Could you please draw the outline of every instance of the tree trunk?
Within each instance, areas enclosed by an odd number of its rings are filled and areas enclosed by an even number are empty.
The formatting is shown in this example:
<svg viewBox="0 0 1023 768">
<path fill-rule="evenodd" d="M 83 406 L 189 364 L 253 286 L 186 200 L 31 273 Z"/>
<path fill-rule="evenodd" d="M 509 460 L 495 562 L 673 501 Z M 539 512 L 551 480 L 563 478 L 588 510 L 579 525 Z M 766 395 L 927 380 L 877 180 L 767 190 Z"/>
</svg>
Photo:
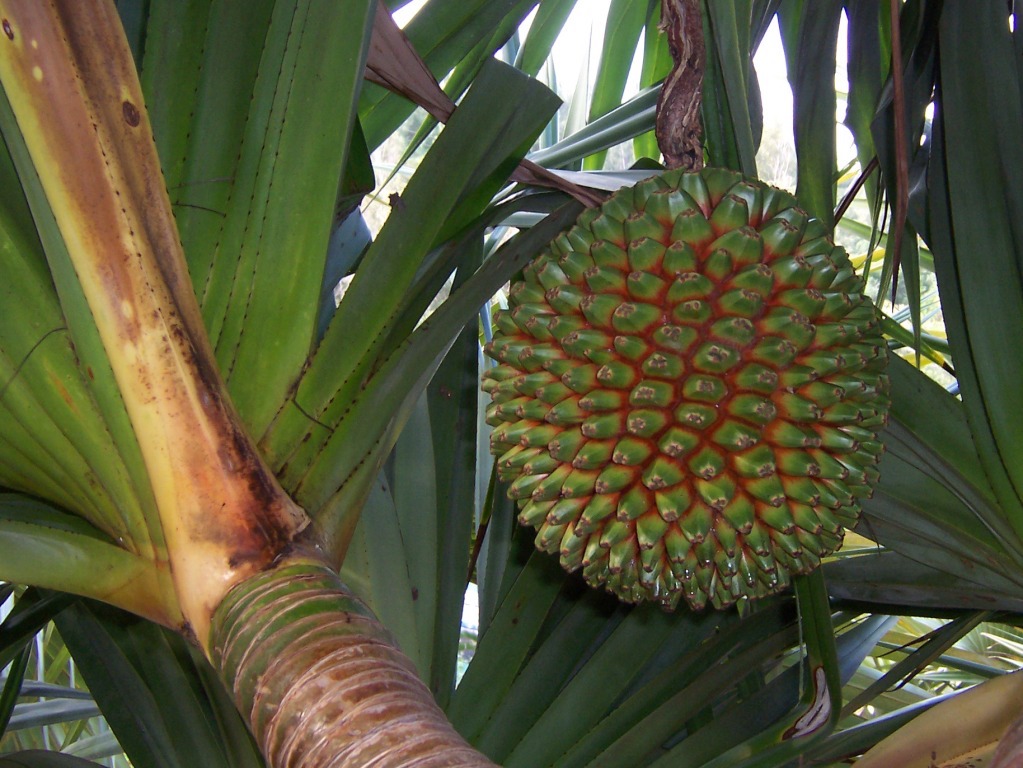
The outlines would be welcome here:
<svg viewBox="0 0 1023 768">
<path fill-rule="evenodd" d="M 322 768 L 326 766 L 365 768 L 446 766 L 452 768 L 494 766 L 492 762 L 468 745 L 452 727 L 417 674 L 412 662 L 398 649 L 389 633 L 329 568 L 313 559 L 296 558 L 235 586 L 215 613 L 210 636 L 212 662 L 225 680 L 269 763 L 279 768 Z"/>
</svg>

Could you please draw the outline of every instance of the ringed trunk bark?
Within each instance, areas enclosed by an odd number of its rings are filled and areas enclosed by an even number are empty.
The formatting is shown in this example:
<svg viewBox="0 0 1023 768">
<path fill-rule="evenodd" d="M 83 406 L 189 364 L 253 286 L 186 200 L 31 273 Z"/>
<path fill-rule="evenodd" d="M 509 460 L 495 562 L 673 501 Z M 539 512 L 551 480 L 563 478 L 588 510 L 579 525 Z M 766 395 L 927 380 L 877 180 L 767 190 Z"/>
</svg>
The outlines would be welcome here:
<svg viewBox="0 0 1023 768">
<path fill-rule="evenodd" d="M 269 763 L 278 768 L 493 768 L 494 764 L 473 748 L 454 730 L 417 674 L 412 662 L 399 650 L 390 634 L 330 568 L 313 558 L 294 558 L 236 585 L 214 614 L 210 636 L 211 660 L 227 684 Z"/>
</svg>

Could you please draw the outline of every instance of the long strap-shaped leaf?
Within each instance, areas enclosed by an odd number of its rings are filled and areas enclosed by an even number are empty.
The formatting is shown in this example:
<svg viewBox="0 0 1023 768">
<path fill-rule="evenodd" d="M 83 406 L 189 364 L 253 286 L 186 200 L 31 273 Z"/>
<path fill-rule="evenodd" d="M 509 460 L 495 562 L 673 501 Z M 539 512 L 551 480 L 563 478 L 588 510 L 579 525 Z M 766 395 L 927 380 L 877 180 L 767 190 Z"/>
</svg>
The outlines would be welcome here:
<svg viewBox="0 0 1023 768">
<path fill-rule="evenodd" d="M 64 288 L 75 281 L 71 269 L 66 279 L 49 274 L 43 243 L 52 251 L 60 250 L 60 237 L 52 218 L 38 209 L 34 219 L 24 191 L 41 197 L 35 176 L 23 173 L 20 185 L 12 158 L 28 155 L 15 130 L 8 102 L 0 90 L 0 126 L 4 126 L 5 142 L 0 142 L 0 272 L 4 276 L 0 284 L 0 486 L 27 492 L 88 515 L 91 522 L 127 549 L 155 562 L 165 559 L 160 525 L 150 525 L 157 518 L 139 448 L 84 299 L 77 302 L 58 295 L 55 281 Z M 63 563 L 47 563 L 46 576 L 58 577 Z M 11 558 L 4 558 L 0 578 L 17 579 L 7 569 Z"/>
<path fill-rule="evenodd" d="M 953 2 L 944 6 L 940 24 L 941 61 L 935 127 L 928 171 L 926 235 L 934 255 L 944 313 L 966 411 L 982 463 L 1008 523 L 1020 542 L 1023 538 L 1023 432 L 1019 429 L 1020 381 L 1023 376 L 1023 357 L 1016 352 L 1023 338 L 1023 194 L 1008 170 L 1023 165 L 1023 82 L 1003 6 L 991 1 L 964 6 Z"/>
<path fill-rule="evenodd" d="M 223 390 L 188 277 L 132 59 L 113 4 L 40 4 L 26 1 L 1 4 L 0 78 L 72 264 L 51 263 L 51 271 L 74 269 L 90 307 L 139 442 L 160 513 L 184 615 L 199 639 L 206 640 L 210 614 L 232 584 L 270 562 L 308 520 L 281 490 L 247 438 Z"/>
<path fill-rule="evenodd" d="M 58 616 L 55 623 L 75 661 L 78 669 L 132 765 L 165 768 L 192 765 L 208 768 L 263 768 L 263 763 L 234 706 L 212 672 L 174 633 L 92 601 L 78 601 Z"/>
<path fill-rule="evenodd" d="M 801 634 L 807 656 L 799 672 L 801 693 L 798 702 L 777 722 L 762 730 L 750 727 L 765 710 L 763 700 L 755 694 L 731 713 L 740 725 L 728 720 L 720 720 L 694 736 L 653 764 L 651 768 L 665 768 L 669 766 L 719 768 L 741 765 L 745 768 L 771 768 L 787 764 L 827 735 L 836 726 L 841 706 L 841 685 L 832 619 L 827 592 L 822 573 L 818 570 L 808 575 L 796 577 L 793 582 L 799 605 Z M 755 730 L 755 734 L 725 751 L 720 746 L 728 743 L 723 736 L 726 731 L 731 738 L 741 739 L 747 730 Z"/>
<path fill-rule="evenodd" d="M 646 20 L 649 3 L 644 0 L 611 0 L 599 63 L 592 91 L 588 122 L 602 116 L 621 104 L 631 64 Z M 584 167 L 588 169 L 599 169 L 603 167 L 606 153 L 601 152 L 584 160 Z"/>
<path fill-rule="evenodd" d="M 19 583 L 54 589 L 72 590 L 118 606 L 166 626 L 180 625 L 182 616 L 173 608 L 173 584 L 166 568 L 119 546 L 83 519 L 59 510 L 37 499 L 17 494 L 0 493 L 0 548 L 4 578 Z M 153 599 L 158 594 L 164 599 Z"/>
<path fill-rule="evenodd" d="M 451 340 L 506 277 L 482 290 L 464 288 L 475 295 L 459 311 L 456 320 L 438 333 L 437 318 L 420 327 L 416 335 L 440 338 L 424 357 L 414 360 L 407 354 L 414 346 L 422 352 L 427 348 L 404 342 L 420 313 L 407 311 L 418 301 L 416 279 L 432 248 L 466 226 L 477 227 L 476 219 L 552 113 L 557 99 L 542 86 L 504 65 L 491 61 L 483 70 L 410 181 L 384 227 L 364 257 L 326 333 L 294 391 L 291 404 L 279 414 L 260 444 L 285 485 L 318 522 L 329 552 L 344 552 L 352 515 L 364 499 L 379 462 L 387 455 L 397 430 Z M 340 516 L 322 508 L 340 488 L 345 493 Z M 551 230 L 537 247 L 555 234 Z M 382 393 L 386 401 L 371 399 Z"/>
<path fill-rule="evenodd" d="M 811 2 L 795 0 L 782 5 L 779 11 L 783 41 L 785 45 L 789 77 L 794 92 L 795 130 L 798 171 L 797 194 L 800 204 L 830 227 L 834 220 L 835 194 L 831 176 L 836 163 L 834 119 L 836 100 L 833 84 L 833 76 L 837 35 L 842 6 L 834 0 Z"/>
<path fill-rule="evenodd" d="M 0 768 L 97 768 L 100 764 L 72 756 L 67 754 L 40 750 L 28 750 L 7 755 L 0 759 Z"/>
</svg>

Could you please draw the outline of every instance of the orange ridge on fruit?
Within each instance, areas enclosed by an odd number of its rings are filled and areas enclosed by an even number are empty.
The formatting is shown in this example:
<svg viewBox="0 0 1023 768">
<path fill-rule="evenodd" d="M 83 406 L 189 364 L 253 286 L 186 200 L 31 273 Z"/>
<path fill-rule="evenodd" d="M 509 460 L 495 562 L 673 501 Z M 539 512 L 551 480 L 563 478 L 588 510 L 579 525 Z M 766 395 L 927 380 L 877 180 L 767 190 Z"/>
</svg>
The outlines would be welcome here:
<svg viewBox="0 0 1023 768">
<path fill-rule="evenodd" d="M 841 545 L 843 531 L 857 522 L 861 499 L 870 496 L 882 450 L 878 437 L 889 408 L 886 350 L 878 314 L 844 252 L 789 194 L 727 170 L 710 168 L 694 173 L 671 171 L 618 192 L 600 207 L 588 210 L 524 270 L 523 279 L 510 288 L 508 309 L 496 313 L 494 337 L 485 350 L 498 364 L 484 374 L 483 388 L 493 399 L 487 413 L 498 472 L 518 505 L 520 523 L 537 528 L 536 547 L 559 556 L 562 565 L 629 602 L 652 600 L 674 609 L 683 598 L 694 610 L 774 594 L 787 586 L 791 575 L 809 572 Z"/>
</svg>

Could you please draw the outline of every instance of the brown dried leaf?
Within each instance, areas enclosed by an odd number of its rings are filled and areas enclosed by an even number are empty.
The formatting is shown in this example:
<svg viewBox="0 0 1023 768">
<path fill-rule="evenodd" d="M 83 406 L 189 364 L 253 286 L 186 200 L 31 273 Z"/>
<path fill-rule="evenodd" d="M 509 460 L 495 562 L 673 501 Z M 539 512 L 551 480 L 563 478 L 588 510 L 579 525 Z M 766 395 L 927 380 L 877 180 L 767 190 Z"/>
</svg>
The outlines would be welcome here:
<svg viewBox="0 0 1023 768">
<path fill-rule="evenodd" d="M 432 73 L 393 19 L 384 4 L 379 3 L 377 9 L 366 65 L 366 79 L 405 97 L 422 107 L 441 123 L 447 122 L 455 108 L 455 104 L 443 91 Z"/>
<path fill-rule="evenodd" d="M 457 106 L 440 87 L 436 79 L 383 4 L 378 4 L 366 66 L 366 79 L 401 95 L 420 106 L 441 123 L 447 123 Z M 604 196 L 563 179 L 537 164 L 524 160 L 510 176 L 513 181 L 562 191 L 589 207 L 603 203 Z"/>
</svg>

